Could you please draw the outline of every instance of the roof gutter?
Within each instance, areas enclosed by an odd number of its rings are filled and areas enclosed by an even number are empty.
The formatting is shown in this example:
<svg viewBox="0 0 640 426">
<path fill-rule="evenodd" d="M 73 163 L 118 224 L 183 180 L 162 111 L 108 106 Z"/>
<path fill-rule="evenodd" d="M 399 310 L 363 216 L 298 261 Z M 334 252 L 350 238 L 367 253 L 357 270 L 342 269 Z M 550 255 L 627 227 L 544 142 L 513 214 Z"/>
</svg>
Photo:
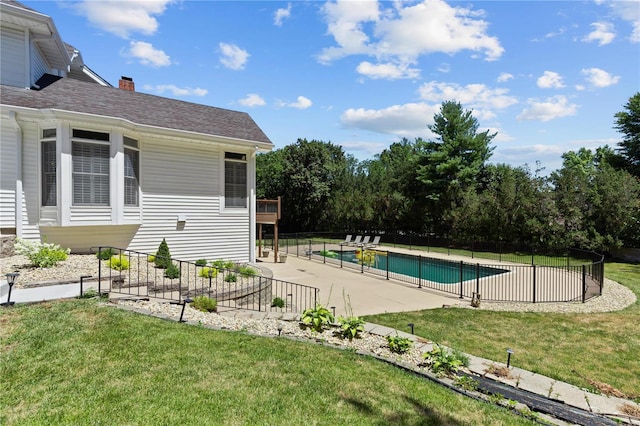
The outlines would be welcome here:
<svg viewBox="0 0 640 426">
<path fill-rule="evenodd" d="M 93 114 L 73 112 L 66 110 L 51 109 L 41 110 L 30 109 L 33 111 L 38 111 L 47 116 L 46 119 L 79 120 L 92 122 L 98 125 L 108 125 L 128 128 L 129 130 L 144 133 L 149 133 L 161 136 L 186 139 L 199 141 L 205 143 L 212 143 L 229 144 L 236 147 L 239 146 L 254 150 L 267 152 L 272 150 L 274 146 L 272 142 L 264 142 L 203 133 L 162 127 L 137 123 L 122 118 Z"/>
</svg>

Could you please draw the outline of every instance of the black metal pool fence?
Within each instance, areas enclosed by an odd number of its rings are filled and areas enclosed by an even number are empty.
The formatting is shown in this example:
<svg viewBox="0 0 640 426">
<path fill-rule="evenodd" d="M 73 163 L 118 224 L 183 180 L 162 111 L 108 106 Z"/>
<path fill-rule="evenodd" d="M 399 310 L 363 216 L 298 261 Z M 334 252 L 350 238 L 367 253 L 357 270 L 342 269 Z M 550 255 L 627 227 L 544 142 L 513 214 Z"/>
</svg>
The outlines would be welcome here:
<svg viewBox="0 0 640 426">
<path fill-rule="evenodd" d="M 326 263 L 412 284 L 419 288 L 428 288 L 455 295 L 461 298 L 479 299 L 489 301 L 538 303 L 543 302 L 583 302 L 602 294 L 604 279 L 604 255 L 576 249 L 554 250 L 533 249 L 529 250 L 509 250 L 507 244 L 499 245 L 497 252 L 480 250 L 498 246 L 494 244 L 470 244 L 468 248 L 421 246 L 422 254 L 400 253 L 388 250 L 390 244 L 382 238 L 382 244 L 371 248 L 359 257 L 347 255 L 360 248 L 356 246 L 340 245 L 339 240 L 327 238 L 302 238 L 298 235 L 282 235 L 279 239 L 279 252 Z M 461 256 L 485 260 L 484 262 L 454 261 L 435 257 L 428 253 L 435 253 Z"/>
<path fill-rule="evenodd" d="M 156 266 L 150 254 L 113 247 L 102 246 L 91 249 L 96 253 L 109 253 L 104 259 L 97 256 L 98 268 L 98 276 L 93 278 L 98 280 L 98 291 L 115 293 L 129 297 L 162 299 L 184 304 L 186 299 L 202 296 L 215 297 L 218 306 L 258 311 L 300 312 L 317 305 L 319 289 L 312 287 L 271 278 L 268 273 L 253 265 L 227 265 L 227 267 L 215 267 L 210 264 L 198 265 L 194 262 L 169 259 L 174 265 L 176 269 L 175 275 L 168 274 L 167 270 Z M 240 268 L 249 266 L 256 274 L 249 270 Z M 124 260 L 126 268 L 116 265 L 122 265 Z"/>
</svg>

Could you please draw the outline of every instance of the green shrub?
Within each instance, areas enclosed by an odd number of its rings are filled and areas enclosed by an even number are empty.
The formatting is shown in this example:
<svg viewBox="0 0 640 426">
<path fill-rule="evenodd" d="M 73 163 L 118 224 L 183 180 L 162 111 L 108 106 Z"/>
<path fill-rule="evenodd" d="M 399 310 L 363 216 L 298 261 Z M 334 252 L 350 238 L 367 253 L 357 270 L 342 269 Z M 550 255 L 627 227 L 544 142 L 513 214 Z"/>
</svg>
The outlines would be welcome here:
<svg viewBox="0 0 640 426">
<path fill-rule="evenodd" d="M 199 259 L 195 261 L 195 265 L 198 266 L 203 267 L 207 265 L 207 260 L 205 259 Z"/>
<path fill-rule="evenodd" d="M 211 298 L 203 295 L 200 296 L 196 296 L 193 300 L 193 302 L 189 305 L 196 309 L 203 312 L 217 312 L 217 301 L 215 298 Z"/>
<path fill-rule="evenodd" d="M 108 264 L 108 266 L 112 269 L 120 271 L 129 269 L 129 261 L 126 256 L 122 255 L 114 255 L 109 259 Z"/>
<path fill-rule="evenodd" d="M 154 261 L 156 266 L 160 268 L 166 269 L 172 264 L 170 251 L 165 239 L 163 238 L 156 253 Z"/>
<path fill-rule="evenodd" d="M 272 300 L 271 307 L 283 308 L 287 305 L 286 304 L 285 300 L 279 297 L 276 297 Z"/>
<path fill-rule="evenodd" d="M 235 265 L 233 261 L 220 260 L 216 260 L 212 262 L 212 265 L 218 269 L 232 269 L 236 266 Z"/>
<path fill-rule="evenodd" d="M 218 272 L 216 268 L 210 267 L 203 267 L 199 272 L 199 277 L 208 278 L 209 278 L 209 273 L 211 270 L 211 278 L 216 277 Z"/>
<path fill-rule="evenodd" d="M 255 276 L 257 275 L 257 271 L 253 268 L 247 265 L 241 265 L 237 267 L 237 272 L 244 277 L 248 277 Z"/>
<path fill-rule="evenodd" d="M 30 261 L 32 266 L 43 268 L 51 267 L 56 265 L 60 262 L 66 260 L 70 251 L 69 249 L 63 249 L 58 245 L 50 243 L 35 241 L 29 241 L 21 238 L 16 238 L 15 250 L 18 254 L 26 256 Z"/>
<path fill-rule="evenodd" d="M 180 271 L 179 267 L 175 264 L 174 263 L 170 263 L 168 267 L 165 270 L 164 276 L 167 278 L 171 279 L 175 279 L 180 277 Z"/>
<path fill-rule="evenodd" d="M 236 274 L 232 273 L 225 275 L 224 281 L 230 283 L 234 282 L 233 283 L 237 282 L 237 278 Z"/>
<path fill-rule="evenodd" d="M 469 365 L 469 360 L 467 356 L 458 351 L 450 351 L 444 347 L 438 344 L 436 344 L 432 350 L 423 354 L 429 365 L 430 370 L 437 375 L 445 375 L 449 376 L 458 371 L 460 367 Z"/>
<path fill-rule="evenodd" d="M 96 252 L 96 257 L 101 260 L 109 260 L 112 256 L 116 254 L 112 248 L 108 248 L 101 250 L 97 253 Z"/>
<path fill-rule="evenodd" d="M 365 321 L 355 316 L 351 316 L 347 317 L 340 317 L 338 320 L 340 329 L 340 333 L 343 338 L 347 338 L 350 340 L 360 337 L 360 333 L 364 332 L 364 327 Z"/>
<path fill-rule="evenodd" d="M 97 298 L 101 297 L 101 296 L 95 288 L 89 288 L 83 292 L 83 294 L 78 296 L 78 299 L 86 299 Z"/>
<path fill-rule="evenodd" d="M 465 390 L 470 391 L 477 391 L 479 384 L 479 382 L 471 377 L 466 375 L 463 375 L 454 377 L 454 384 L 459 387 Z"/>
<path fill-rule="evenodd" d="M 397 336 L 388 336 L 386 337 L 390 351 L 399 354 L 403 354 L 407 352 L 412 348 L 413 342 L 409 338 L 396 335 Z"/>
<path fill-rule="evenodd" d="M 328 309 L 318 303 L 314 308 L 309 308 L 303 311 L 301 318 L 302 323 L 311 327 L 315 331 L 322 332 L 325 327 L 327 327 L 334 322 L 334 317 Z"/>
</svg>

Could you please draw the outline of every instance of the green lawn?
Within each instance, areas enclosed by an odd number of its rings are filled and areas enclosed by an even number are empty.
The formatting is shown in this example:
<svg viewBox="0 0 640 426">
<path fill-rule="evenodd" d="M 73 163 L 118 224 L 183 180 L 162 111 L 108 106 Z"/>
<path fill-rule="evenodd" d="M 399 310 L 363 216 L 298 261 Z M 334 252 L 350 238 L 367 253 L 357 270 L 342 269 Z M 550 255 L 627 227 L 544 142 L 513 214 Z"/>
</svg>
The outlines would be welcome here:
<svg viewBox="0 0 640 426">
<path fill-rule="evenodd" d="M 480 357 L 506 362 L 506 348 L 512 348 L 515 352 L 511 361 L 513 365 L 585 388 L 594 388 L 586 379 L 611 385 L 633 398 L 640 399 L 640 315 L 640 303 L 636 303 L 620 312 L 589 314 L 509 313 L 453 308 L 377 315 L 365 317 L 367 321 L 405 330 L 408 323 L 414 323 L 415 334 Z M 617 263 L 606 263 L 605 276 L 628 287 L 640 298 L 640 265 Z"/>
<path fill-rule="evenodd" d="M 145 425 L 174 424 L 273 425 L 277 424 L 404 425 L 523 425 L 532 423 L 503 409 L 467 398 L 422 378 L 382 362 L 350 352 L 285 339 L 257 337 L 238 332 L 215 331 L 99 306 L 92 300 L 76 300 L 0 309 L 0 424 L 56 425 L 61 424 L 128 424 Z"/>
</svg>

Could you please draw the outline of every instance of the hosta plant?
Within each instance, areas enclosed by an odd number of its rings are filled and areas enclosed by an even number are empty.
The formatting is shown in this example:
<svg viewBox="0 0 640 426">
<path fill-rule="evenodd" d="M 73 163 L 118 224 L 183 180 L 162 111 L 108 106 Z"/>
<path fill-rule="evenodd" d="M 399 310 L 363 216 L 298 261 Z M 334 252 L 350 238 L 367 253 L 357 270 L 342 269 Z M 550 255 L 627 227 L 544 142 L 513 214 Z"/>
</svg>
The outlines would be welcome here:
<svg viewBox="0 0 640 426">
<path fill-rule="evenodd" d="M 413 343 L 409 338 L 396 335 L 397 336 L 387 336 L 386 338 L 388 342 L 389 350 L 394 353 L 403 354 L 407 352 L 411 349 Z"/>
<path fill-rule="evenodd" d="M 332 313 L 325 307 L 318 303 L 314 308 L 309 308 L 303 311 L 301 318 L 302 323 L 310 327 L 317 332 L 322 332 L 324 328 L 330 326 L 334 321 L 334 317 Z"/>
<path fill-rule="evenodd" d="M 448 376 L 458 371 L 461 367 L 469 365 L 469 360 L 467 356 L 458 351 L 452 351 L 438 344 L 436 344 L 432 350 L 423 354 L 429 365 L 430 370 L 437 375 L 443 375 Z"/>
<path fill-rule="evenodd" d="M 365 321 L 356 316 L 352 316 L 348 317 L 341 317 L 338 319 L 341 336 L 350 340 L 360 337 L 360 333 L 364 332 Z"/>
</svg>

